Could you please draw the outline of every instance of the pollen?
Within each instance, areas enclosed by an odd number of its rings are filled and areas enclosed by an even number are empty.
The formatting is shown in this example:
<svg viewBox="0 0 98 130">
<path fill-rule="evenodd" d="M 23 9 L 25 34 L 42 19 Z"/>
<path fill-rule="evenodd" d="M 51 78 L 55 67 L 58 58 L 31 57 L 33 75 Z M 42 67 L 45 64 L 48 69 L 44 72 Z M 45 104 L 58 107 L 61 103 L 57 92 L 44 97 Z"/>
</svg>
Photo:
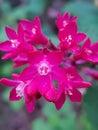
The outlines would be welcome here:
<svg viewBox="0 0 98 130">
<path fill-rule="evenodd" d="M 71 95 L 72 95 L 74 94 L 70 91 L 72 90 L 68 90 L 68 94 Z"/>
<path fill-rule="evenodd" d="M 70 46 L 72 41 L 72 36 L 70 35 L 67 36 L 69 37 L 65 37 L 65 39 L 68 43 Z"/>
<path fill-rule="evenodd" d="M 67 79 L 70 80 L 73 78 L 75 77 L 70 74 L 67 74 Z"/>
<path fill-rule="evenodd" d="M 36 29 L 34 28 L 32 28 L 32 33 L 35 34 L 36 34 Z"/>
<path fill-rule="evenodd" d="M 16 97 L 20 97 L 24 96 L 24 94 L 25 82 L 24 84 L 23 82 L 19 84 L 16 88 Z"/>
<path fill-rule="evenodd" d="M 64 27 L 68 24 L 66 20 L 64 20 L 63 23 L 63 27 Z"/>
<path fill-rule="evenodd" d="M 12 44 L 11 43 L 12 48 L 17 48 L 19 44 L 19 41 L 17 40 L 10 40 Z"/>
<path fill-rule="evenodd" d="M 92 54 L 92 50 L 86 49 L 85 50 L 86 54 L 88 55 Z"/>
<path fill-rule="evenodd" d="M 50 72 L 50 68 L 48 63 L 44 62 L 40 63 L 40 64 L 38 68 L 38 73 L 41 75 L 46 75 Z"/>
</svg>

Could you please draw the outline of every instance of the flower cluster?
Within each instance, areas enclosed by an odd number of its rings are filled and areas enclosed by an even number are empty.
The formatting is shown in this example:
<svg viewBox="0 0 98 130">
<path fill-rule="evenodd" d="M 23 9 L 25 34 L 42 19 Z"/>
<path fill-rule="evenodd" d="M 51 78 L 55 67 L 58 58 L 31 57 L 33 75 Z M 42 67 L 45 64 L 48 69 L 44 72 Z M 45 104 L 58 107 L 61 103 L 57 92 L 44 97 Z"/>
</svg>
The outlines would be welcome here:
<svg viewBox="0 0 98 130">
<path fill-rule="evenodd" d="M 87 62 L 96 63 L 98 62 L 98 42 L 91 44 L 90 38 L 84 33 L 80 32 L 78 32 L 77 21 L 77 16 L 73 17 L 71 17 L 69 12 L 66 12 L 64 15 L 58 14 L 58 17 L 56 21 L 56 25 L 58 29 L 58 36 L 59 42 L 57 46 L 56 46 L 50 41 L 48 37 L 44 35 L 42 31 L 39 16 L 35 17 L 33 21 L 26 20 L 22 20 L 19 22 L 17 31 L 15 31 L 11 28 L 6 26 L 5 30 L 8 38 L 9 39 L 0 43 L 0 50 L 6 53 L 2 56 L 2 60 L 6 60 L 10 58 L 14 64 L 13 67 L 16 68 L 26 64 L 26 66 L 19 75 L 14 73 L 13 72 L 12 77 L 14 79 L 1 78 L 0 80 L 0 84 L 7 86 L 12 88 L 9 98 L 12 101 L 17 101 L 21 99 L 22 98 L 24 98 L 26 106 L 29 112 L 32 112 L 34 109 L 34 105 L 35 101 L 42 97 L 48 101 L 54 103 L 58 111 L 61 108 L 65 101 L 67 96 L 73 102 L 81 102 L 82 98 L 82 95 L 80 91 L 81 88 L 87 88 L 91 86 L 91 83 L 84 81 L 79 72 L 79 65 L 81 66 Z M 89 69 L 85 68 L 85 71 L 89 72 Z M 92 71 L 91 75 L 93 73 L 93 69 Z"/>
</svg>

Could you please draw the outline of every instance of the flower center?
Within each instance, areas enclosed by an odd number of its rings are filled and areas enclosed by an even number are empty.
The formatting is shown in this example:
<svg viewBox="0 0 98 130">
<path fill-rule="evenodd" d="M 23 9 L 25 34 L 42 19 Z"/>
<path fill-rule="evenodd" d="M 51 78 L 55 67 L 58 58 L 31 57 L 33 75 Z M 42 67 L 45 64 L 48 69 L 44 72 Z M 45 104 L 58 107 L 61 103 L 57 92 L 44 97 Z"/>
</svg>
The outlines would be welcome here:
<svg viewBox="0 0 98 130">
<path fill-rule="evenodd" d="M 46 75 L 50 72 L 50 68 L 48 63 L 47 62 L 44 62 L 40 63 L 40 64 L 38 68 L 38 73 L 41 75 Z"/>
<path fill-rule="evenodd" d="M 70 46 L 72 41 L 72 36 L 70 35 L 67 36 L 69 37 L 65 37 L 65 39 L 69 44 Z"/>
<path fill-rule="evenodd" d="M 86 54 L 88 55 L 92 54 L 92 50 L 86 49 L 85 50 Z"/>
<path fill-rule="evenodd" d="M 69 96 L 73 95 L 72 90 L 70 89 L 66 90 L 65 91 L 65 95 L 71 95 Z"/>
<path fill-rule="evenodd" d="M 72 90 L 68 90 L 68 93 L 70 96 L 74 94 L 70 91 Z"/>
<path fill-rule="evenodd" d="M 32 33 L 35 34 L 36 34 L 36 29 L 34 28 L 32 28 Z"/>
<path fill-rule="evenodd" d="M 72 75 L 68 73 L 67 75 L 67 79 L 70 80 L 71 80 L 75 77 L 73 76 Z"/>
<path fill-rule="evenodd" d="M 68 24 L 66 20 L 64 20 L 63 23 L 63 27 L 64 27 Z"/>
<path fill-rule="evenodd" d="M 25 86 L 26 86 L 24 82 L 21 82 L 16 88 L 16 97 L 20 97 L 24 96 L 24 90 Z"/>
<path fill-rule="evenodd" d="M 12 48 L 17 48 L 20 43 L 18 40 L 10 40 L 12 44 L 11 43 Z"/>
</svg>

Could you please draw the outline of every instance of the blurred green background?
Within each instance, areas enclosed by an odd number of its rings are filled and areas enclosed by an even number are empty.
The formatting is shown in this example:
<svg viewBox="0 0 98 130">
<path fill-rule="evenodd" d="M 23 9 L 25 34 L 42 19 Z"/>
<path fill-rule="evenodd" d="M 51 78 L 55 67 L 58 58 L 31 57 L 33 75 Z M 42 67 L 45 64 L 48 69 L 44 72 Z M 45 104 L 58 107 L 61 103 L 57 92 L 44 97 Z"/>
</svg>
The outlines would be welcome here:
<svg viewBox="0 0 98 130">
<path fill-rule="evenodd" d="M 87 90 L 87 92 L 83 97 L 83 102 L 81 103 L 71 103 L 68 99 L 65 104 L 60 111 L 56 110 L 52 103 L 47 103 L 42 99 L 38 101 L 35 105 L 35 109 L 33 113 L 31 114 L 28 113 L 24 105 L 23 101 L 13 103 L 8 101 L 8 98 L 10 89 L 7 88 L 3 86 L 2 88 L 0 85 L 0 130 L 98 130 L 98 82 L 93 81 L 93 87 Z M 17 24 L 21 19 L 26 18 L 32 20 L 36 15 L 40 16 L 43 32 L 52 40 L 54 44 L 58 44 L 57 33 L 57 29 L 55 25 L 55 22 L 57 15 L 58 12 L 63 12 L 68 11 L 70 12 L 72 16 L 77 15 L 78 15 L 78 23 L 79 31 L 82 31 L 86 33 L 91 38 L 93 42 L 98 41 L 98 0 L 0 0 L 0 42 L 6 39 L 6 36 L 4 30 L 5 26 L 9 26 L 15 28 L 17 27 Z M 11 60 L 5 61 L 0 60 L 0 78 L 3 77 L 10 77 L 13 71 L 14 72 L 19 72 L 21 68 L 19 69 L 12 69 L 12 63 L 9 61 Z M 0 51 L 0 56 L 1 58 L 2 54 Z"/>
</svg>

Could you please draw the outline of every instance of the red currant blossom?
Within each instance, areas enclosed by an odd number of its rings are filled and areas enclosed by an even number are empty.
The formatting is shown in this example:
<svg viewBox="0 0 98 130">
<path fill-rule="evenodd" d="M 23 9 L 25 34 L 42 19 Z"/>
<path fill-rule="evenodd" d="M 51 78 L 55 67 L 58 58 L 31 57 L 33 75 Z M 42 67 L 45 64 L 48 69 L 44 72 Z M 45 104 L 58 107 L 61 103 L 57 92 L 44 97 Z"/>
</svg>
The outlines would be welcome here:
<svg viewBox="0 0 98 130">
<path fill-rule="evenodd" d="M 0 83 L 4 85 L 12 88 L 9 98 L 12 101 L 18 101 L 23 97 L 28 111 L 31 112 L 34 110 L 34 105 L 37 100 L 42 97 L 47 101 L 54 103 L 58 111 L 60 109 L 66 100 L 67 96 L 73 102 L 82 102 L 82 94 L 80 89 L 86 89 L 92 85 L 88 82 L 84 81 L 80 75 L 81 71 L 92 76 L 95 79 L 97 79 L 98 75 L 96 71 L 88 68 L 81 69 L 81 66 L 87 62 L 98 63 L 98 42 L 91 44 L 90 38 L 85 40 L 87 34 L 78 31 L 77 22 L 77 16 L 71 17 L 69 11 L 63 14 L 65 15 L 58 14 L 58 18 L 56 23 L 58 30 L 58 35 L 59 43 L 56 47 L 48 37 L 44 35 L 42 31 L 39 16 L 35 17 L 33 21 L 25 20 L 21 20 L 18 26 L 17 32 L 12 29 L 13 28 L 7 27 L 5 29 L 8 39 L 9 40 L 0 43 L 0 50 L 6 53 L 2 58 L 4 60 L 10 58 L 14 64 L 14 68 L 27 64 L 23 69 L 20 74 L 12 74 L 13 79 L 1 78 Z M 81 41 L 84 44 L 80 45 Z"/>
<path fill-rule="evenodd" d="M 59 13 L 58 15 L 58 19 L 56 20 L 56 24 L 59 30 L 60 31 L 64 29 L 68 24 L 72 22 L 76 22 L 78 17 L 76 16 L 75 16 L 71 18 L 70 14 L 71 13 L 67 12 L 62 15 Z"/>
<path fill-rule="evenodd" d="M 18 27 L 17 33 L 12 29 L 9 27 L 4 28 L 6 29 L 6 33 L 9 39 L 10 40 L 6 40 L 6 41 L 0 43 L 0 50 L 4 51 L 5 52 L 7 53 L 1 58 L 5 60 L 9 58 L 15 59 L 13 58 L 18 58 L 21 54 L 25 56 L 23 58 L 22 56 L 19 60 L 20 62 L 22 58 L 22 63 L 24 59 L 24 62 L 26 58 L 27 60 L 27 55 L 29 52 L 34 50 L 34 47 L 24 41 L 24 34 L 21 24 L 19 24 Z"/>
<path fill-rule="evenodd" d="M 81 60 L 81 59 L 85 60 L 89 62 L 98 63 L 98 42 L 91 44 L 91 41 L 89 37 L 81 47 L 80 49 L 75 52 L 74 57 L 76 60 Z"/>
<path fill-rule="evenodd" d="M 77 73 L 75 68 L 74 67 L 70 67 L 66 69 L 65 70 L 65 75 L 66 77 L 62 82 L 59 87 L 58 92 L 57 101 L 56 99 L 55 105 L 58 110 L 61 108 L 64 103 L 66 99 L 66 96 L 68 96 L 71 101 L 74 102 L 81 102 L 82 100 L 82 95 L 79 90 L 79 88 L 87 88 L 91 86 L 92 85 L 88 82 L 85 82 L 79 74 Z M 60 102 L 61 101 L 63 102 Z"/>
<path fill-rule="evenodd" d="M 26 40 L 32 44 L 37 45 L 35 44 L 39 44 L 47 46 L 49 44 L 49 40 L 42 32 L 40 21 L 39 17 L 37 16 L 36 16 L 33 21 L 25 20 L 26 19 L 22 20 L 21 19 L 21 23 L 23 27 L 24 33 Z"/>
<path fill-rule="evenodd" d="M 69 24 L 65 27 L 67 28 L 62 29 L 64 30 L 59 31 L 58 37 L 60 41 L 59 47 L 63 50 L 67 50 L 76 51 L 78 48 L 78 44 L 83 41 L 86 37 L 86 34 L 78 32 L 78 29 L 76 23 L 73 22 Z"/>
</svg>

